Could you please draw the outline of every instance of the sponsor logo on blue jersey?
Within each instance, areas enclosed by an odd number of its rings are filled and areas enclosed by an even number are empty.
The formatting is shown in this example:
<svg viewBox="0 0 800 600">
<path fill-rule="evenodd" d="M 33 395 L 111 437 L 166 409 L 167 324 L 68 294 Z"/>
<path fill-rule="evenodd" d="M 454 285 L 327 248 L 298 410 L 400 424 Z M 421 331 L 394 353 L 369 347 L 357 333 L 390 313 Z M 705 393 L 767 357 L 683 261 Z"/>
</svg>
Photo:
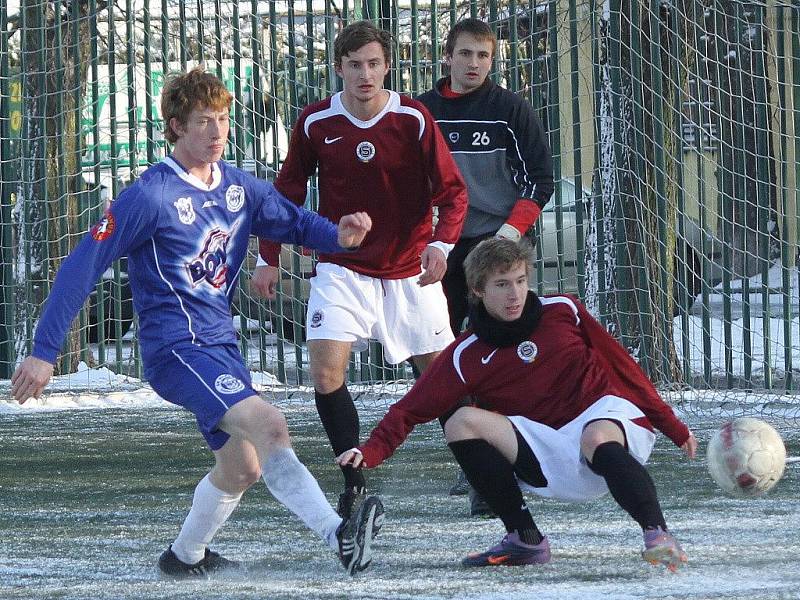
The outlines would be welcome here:
<svg viewBox="0 0 800 600">
<path fill-rule="evenodd" d="M 97 241 L 102 241 L 109 238 L 113 234 L 115 227 L 115 220 L 113 215 L 109 209 L 106 209 L 105 213 L 102 219 L 92 228 L 91 233 L 92 237 Z"/>
<path fill-rule="evenodd" d="M 215 227 L 208 235 L 202 251 L 196 258 L 186 265 L 193 288 L 205 281 L 217 289 L 225 285 L 228 267 L 226 263 L 227 253 L 226 249 L 230 234 Z"/>
</svg>

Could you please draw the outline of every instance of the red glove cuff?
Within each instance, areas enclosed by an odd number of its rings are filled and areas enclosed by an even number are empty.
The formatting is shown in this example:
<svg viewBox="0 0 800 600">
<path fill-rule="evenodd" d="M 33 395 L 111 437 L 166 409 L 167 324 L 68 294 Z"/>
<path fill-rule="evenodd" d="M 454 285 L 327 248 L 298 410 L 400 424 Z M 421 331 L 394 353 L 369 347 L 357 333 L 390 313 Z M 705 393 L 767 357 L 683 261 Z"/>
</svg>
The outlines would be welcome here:
<svg viewBox="0 0 800 600">
<path fill-rule="evenodd" d="M 517 229 L 523 235 L 529 230 L 541 213 L 541 207 L 535 201 L 525 198 L 520 198 L 516 203 L 509 216 L 505 222 Z"/>
</svg>

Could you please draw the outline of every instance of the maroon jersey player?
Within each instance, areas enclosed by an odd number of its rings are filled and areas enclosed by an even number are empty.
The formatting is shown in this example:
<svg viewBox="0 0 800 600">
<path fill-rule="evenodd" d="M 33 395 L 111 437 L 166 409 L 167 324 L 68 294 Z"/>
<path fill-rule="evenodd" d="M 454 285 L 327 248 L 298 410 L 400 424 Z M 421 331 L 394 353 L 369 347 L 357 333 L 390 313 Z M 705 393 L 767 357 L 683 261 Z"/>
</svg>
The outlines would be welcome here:
<svg viewBox="0 0 800 600">
<path fill-rule="evenodd" d="M 287 157 L 274 186 L 297 205 L 306 201 L 308 178 L 317 173 L 319 189 L 319 213 L 330 218 L 359 209 L 372 215 L 372 229 L 358 249 L 343 256 L 322 254 L 311 282 L 306 331 L 315 399 L 320 418 L 337 455 L 359 442 L 359 417 L 345 383 L 345 372 L 351 350 L 374 338 L 382 343 L 386 361 L 397 364 L 411 357 L 421 372 L 452 339 L 446 301 L 440 282 L 447 269 L 447 255 L 459 237 L 467 205 L 467 192 L 455 162 L 433 118 L 421 103 L 383 88 L 391 57 L 391 35 L 362 20 L 342 29 L 334 44 L 335 71 L 343 79 L 343 91 L 305 108 L 294 127 Z M 267 265 L 256 268 L 253 284 L 266 297 L 273 297 L 277 274 L 278 246 L 262 239 L 259 252 Z M 362 473 L 344 466 L 345 490 L 340 499 L 340 514 L 348 514 L 352 501 L 365 487 Z M 433 225 L 434 207 L 437 211 L 437 224 Z"/>
<path fill-rule="evenodd" d="M 470 555 L 462 562 L 467 566 L 538 564 L 550 561 L 549 541 L 537 528 L 524 502 L 521 490 L 565 501 L 587 501 L 609 492 L 641 527 L 644 534 L 643 558 L 675 570 L 687 558 L 666 525 L 652 480 L 644 466 L 652 449 L 657 428 L 693 458 L 697 447 L 695 438 L 659 395 L 640 367 L 575 298 L 566 295 L 540 297 L 527 288 L 531 248 L 503 238 L 483 240 L 468 256 L 465 265 L 471 297 L 470 327 L 439 356 L 405 397 L 392 406 L 364 444 L 337 457 L 340 465 L 376 467 L 393 454 L 415 426 L 457 409 L 444 425 L 449 446 L 470 482 L 502 520 L 508 533 L 501 542 L 484 552 Z M 478 406 L 457 407 L 461 398 L 469 394 L 478 399 Z"/>
</svg>

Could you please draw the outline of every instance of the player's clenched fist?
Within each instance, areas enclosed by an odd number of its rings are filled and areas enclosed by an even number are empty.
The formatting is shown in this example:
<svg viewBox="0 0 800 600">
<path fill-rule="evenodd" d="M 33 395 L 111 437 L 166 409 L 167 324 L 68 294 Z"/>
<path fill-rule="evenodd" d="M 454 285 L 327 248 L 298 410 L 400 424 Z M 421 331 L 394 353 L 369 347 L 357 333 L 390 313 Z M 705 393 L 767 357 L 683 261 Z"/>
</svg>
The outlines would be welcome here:
<svg viewBox="0 0 800 600">
<path fill-rule="evenodd" d="M 339 245 L 345 248 L 352 248 L 360 245 L 372 226 L 372 220 L 366 212 L 356 212 L 342 217 L 339 222 L 338 227 L 338 241 Z"/>
</svg>

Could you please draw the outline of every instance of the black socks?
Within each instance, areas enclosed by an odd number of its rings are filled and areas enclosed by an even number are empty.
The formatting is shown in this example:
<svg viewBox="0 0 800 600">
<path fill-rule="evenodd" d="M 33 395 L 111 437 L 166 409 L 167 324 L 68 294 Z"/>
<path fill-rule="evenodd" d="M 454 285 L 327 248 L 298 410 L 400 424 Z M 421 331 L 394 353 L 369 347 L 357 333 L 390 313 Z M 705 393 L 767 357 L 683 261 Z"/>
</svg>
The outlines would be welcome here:
<svg viewBox="0 0 800 600">
<path fill-rule="evenodd" d="M 497 449 L 486 441 L 481 439 L 470 439 L 448 443 L 449 446 L 471 485 L 503 522 L 508 532 L 516 531 L 524 543 L 535 545 L 541 542 L 543 537 L 535 524 L 525 503 L 520 489 L 515 478 L 513 466 Z"/>
<path fill-rule="evenodd" d="M 596 448 L 590 467 L 596 473 L 604 478 L 612 495 L 619 505 L 644 529 L 651 527 L 660 527 L 666 530 L 665 520 L 658 500 L 655 486 L 647 470 L 618 442 L 605 442 Z"/>
<path fill-rule="evenodd" d="M 359 417 L 352 398 L 345 384 L 329 394 L 322 394 L 315 390 L 315 400 L 317 411 L 330 442 L 335 456 L 340 454 L 357 446 L 359 442 Z M 345 480 L 345 488 L 365 488 L 365 482 L 361 469 L 354 469 L 350 466 L 341 467 Z"/>
</svg>

